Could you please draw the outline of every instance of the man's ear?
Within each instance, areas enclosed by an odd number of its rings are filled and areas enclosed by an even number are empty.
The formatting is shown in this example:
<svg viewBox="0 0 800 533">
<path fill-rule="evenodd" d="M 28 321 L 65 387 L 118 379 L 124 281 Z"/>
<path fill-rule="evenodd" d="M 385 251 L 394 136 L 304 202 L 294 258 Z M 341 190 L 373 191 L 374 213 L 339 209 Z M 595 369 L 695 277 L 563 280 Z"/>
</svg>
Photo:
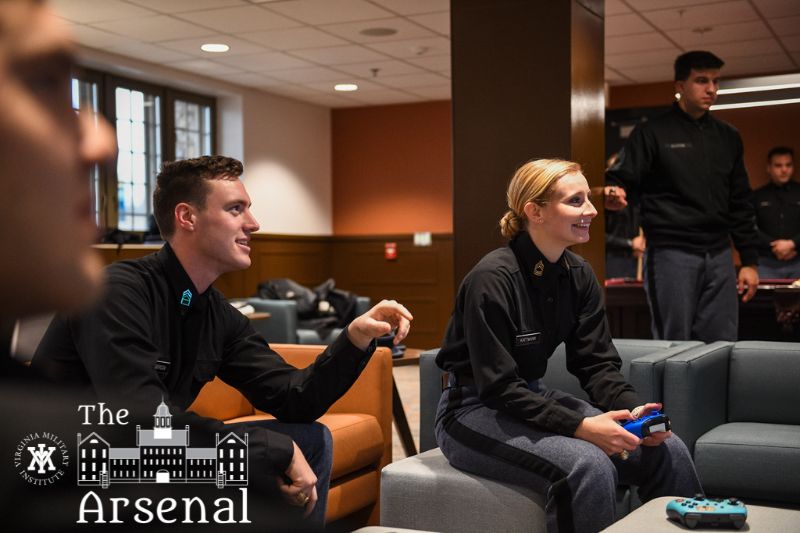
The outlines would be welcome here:
<svg viewBox="0 0 800 533">
<path fill-rule="evenodd" d="M 683 80 L 679 80 L 674 82 L 674 93 L 676 93 L 682 95 L 684 91 L 684 82 Z"/>
<path fill-rule="evenodd" d="M 195 230 L 196 219 L 195 208 L 191 205 L 182 201 L 176 205 L 174 212 L 176 229 L 179 228 L 191 232 Z"/>
<path fill-rule="evenodd" d="M 543 222 L 541 205 L 537 203 L 533 202 L 527 202 L 524 206 L 523 210 L 527 220 L 528 220 L 535 224 L 541 223 Z"/>
</svg>

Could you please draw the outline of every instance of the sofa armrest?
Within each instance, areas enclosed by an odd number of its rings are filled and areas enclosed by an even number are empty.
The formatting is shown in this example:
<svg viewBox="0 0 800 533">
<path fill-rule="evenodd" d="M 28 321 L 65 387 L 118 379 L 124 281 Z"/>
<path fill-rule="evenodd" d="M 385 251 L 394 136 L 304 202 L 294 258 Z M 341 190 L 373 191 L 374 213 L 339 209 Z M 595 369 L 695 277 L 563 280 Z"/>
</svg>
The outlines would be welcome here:
<svg viewBox="0 0 800 533">
<path fill-rule="evenodd" d="M 439 348 L 420 353 L 419 369 L 420 381 L 420 424 L 419 433 L 420 453 L 437 447 L 434 429 L 436 412 L 442 393 L 442 382 L 441 377 L 443 373 L 435 363 Z"/>
<path fill-rule="evenodd" d="M 270 343 L 278 343 L 297 344 L 298 319 L 296 302 L 289 300 L 279 300 L 256 298 L 247 298 L 247 302 L 258 312 L 268 312 L 272 316 L 263 320 L 256 320 L 252 322 L 254 329 L 264 337 Z"/>
<path fill-rule="evenodd" d="M 378 347 L 358 378 L 347 392 L 330 407 L 328 413 L 359 413 L 373 415 L 380 425 L 384 440 L 384 451 L 380 467 L 391 462 L 392 440 L 392 362 L 391 351 L 384 347 Z M 327 346 L 317 345 L 272 344 L 271 348 L 281 355 L 288 363 L 299 368 L 304 368 L 312 364 Z"/>
<path fill-rule="evenodd" d="M 627 380 L 636 390 L 642 400 L 648 402 L 663 402 L 663 384 L 666 361 L 672 357 L 693 348 L 704 346 L 701 341 L 691 341 L 636 358 L 630 361 Z"/>
<path fill-rule="evenodd" d="M 685 442 L 689 450 L 693 452 L 695 443 L 698 438 L 711 429 L 726 422 L 727 418 L 727 395 L 729 364 L 729 359 L 733 344 L 729 342 L 715 342 L 710 345 L 694 348 L 669 358 L 666 362 L 664 374 L 664 408 L 671 420 L 673 429 Z"/>
</svg>

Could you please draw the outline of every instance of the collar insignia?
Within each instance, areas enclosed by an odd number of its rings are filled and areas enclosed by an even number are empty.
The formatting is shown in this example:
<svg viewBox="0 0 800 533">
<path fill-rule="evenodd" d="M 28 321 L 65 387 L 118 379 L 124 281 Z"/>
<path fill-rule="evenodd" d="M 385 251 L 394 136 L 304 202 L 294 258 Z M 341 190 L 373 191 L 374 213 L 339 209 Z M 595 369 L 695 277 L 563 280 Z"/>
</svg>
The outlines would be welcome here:
<svg viewBox="0 0 800 533">
<path fill-rule="evenodd" d="M 192 292 L 188 289 L 186 289 L 182 294 L 180 302 L 180 305 L 188 307 L 190 306 L 192 298 Z"/>
</svg>

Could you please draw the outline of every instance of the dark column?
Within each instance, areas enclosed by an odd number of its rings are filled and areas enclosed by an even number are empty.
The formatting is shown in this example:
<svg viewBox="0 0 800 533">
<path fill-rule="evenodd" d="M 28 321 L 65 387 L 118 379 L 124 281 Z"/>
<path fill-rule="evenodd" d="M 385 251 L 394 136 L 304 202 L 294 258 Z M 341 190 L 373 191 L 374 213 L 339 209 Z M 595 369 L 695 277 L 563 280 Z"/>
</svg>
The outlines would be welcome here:
<svg viewBox="0 0 800 533">
<path fill-rule="evenodd" d="M 579 161 L 591 187 L 602 185 L 604 164 L 603 0 L 451 0 L 451 21 L 453 103 L 454 211 L 454 253 L 455 283 L 459 283 L 481 256 L 503 243 L 497 223 L 505 210 L 505 191 L 514 169 L 531 158 L 555 157 Z M 574 248 L 589 261 L 600 279 L 604 277 L 604 224 L 601 214 L 592 225 L 590 243 Z"/>
</svg>

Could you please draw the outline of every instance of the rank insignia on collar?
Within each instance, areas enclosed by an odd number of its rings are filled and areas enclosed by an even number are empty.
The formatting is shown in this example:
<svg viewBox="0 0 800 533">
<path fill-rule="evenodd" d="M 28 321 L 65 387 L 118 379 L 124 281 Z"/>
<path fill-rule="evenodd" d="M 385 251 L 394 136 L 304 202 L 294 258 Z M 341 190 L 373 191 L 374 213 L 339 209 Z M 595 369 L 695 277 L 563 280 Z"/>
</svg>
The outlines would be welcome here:
<svg viewBox="0 0 800 533">
<path fill-rule="evenodd" d="M 544 265 L 542 260 L 541 260 L 536 263 L 536 264 L 534 268 L 533 274 L 538 277 L 542 276 L 544 272 Z"/>
<path fill-rule="evenodd" d="M 188 289 L 187 288 L 182 294 L 180 302 L 180 305 L 188 307 L 190 306 L 192 297 L 192 292 Z"/>
</svg>

